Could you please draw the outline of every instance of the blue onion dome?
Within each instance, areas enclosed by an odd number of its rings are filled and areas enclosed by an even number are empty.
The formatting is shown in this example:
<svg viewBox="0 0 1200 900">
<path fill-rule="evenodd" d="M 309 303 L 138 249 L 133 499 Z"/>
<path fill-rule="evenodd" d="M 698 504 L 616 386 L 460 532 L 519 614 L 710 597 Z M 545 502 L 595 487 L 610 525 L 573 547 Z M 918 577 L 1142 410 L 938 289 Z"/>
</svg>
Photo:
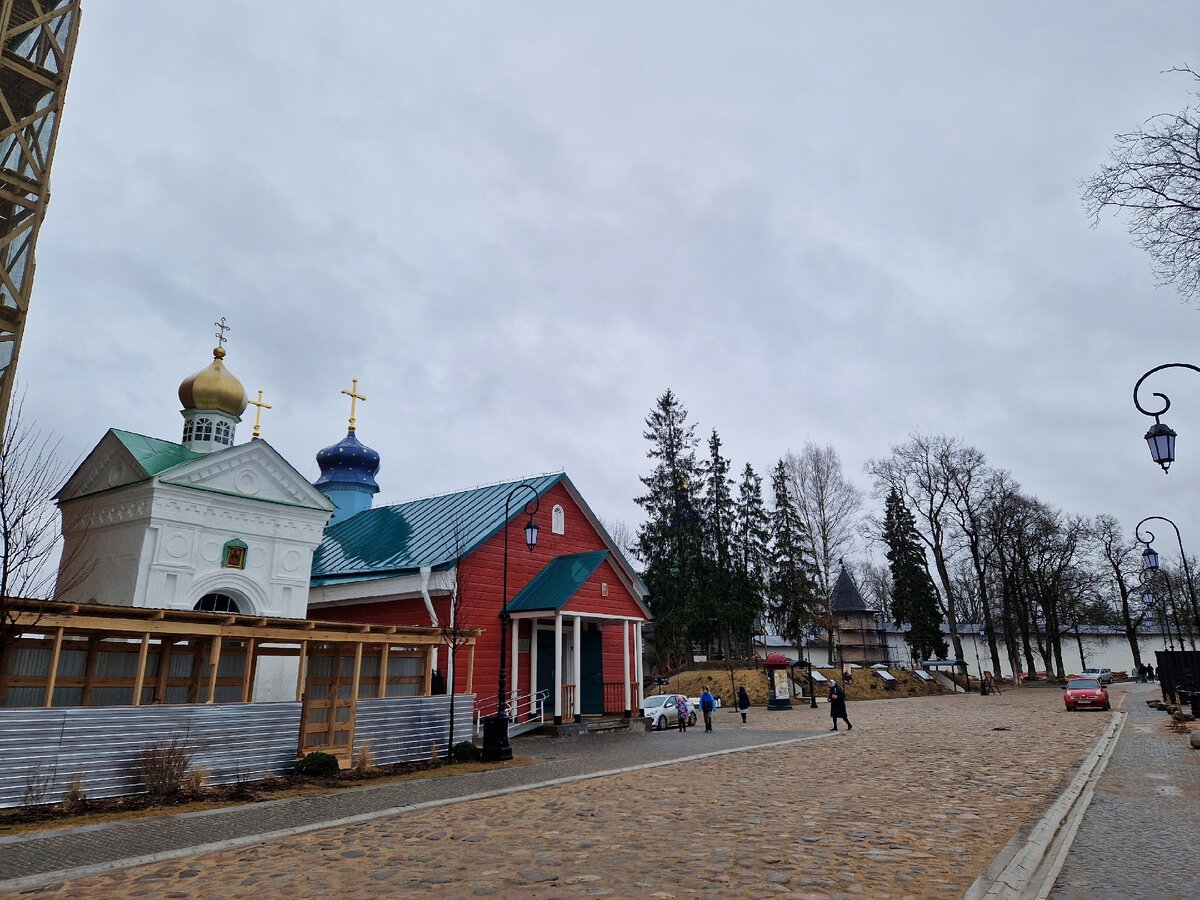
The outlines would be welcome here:
<svg viewBox="0 0 1200 900">
<path fill-rule="evenodd" d="M 370 488 L 372 493 L 378 492 L 379 488 L 374 477 L 380 468 L 380 456 L 378 452 L 362 444 L 356 437 L 355 430 L 351 427 L 343 441 L 318 451 L 316 458 L 322 474 L 314 485 L 358 485 Z"/>
</svg>

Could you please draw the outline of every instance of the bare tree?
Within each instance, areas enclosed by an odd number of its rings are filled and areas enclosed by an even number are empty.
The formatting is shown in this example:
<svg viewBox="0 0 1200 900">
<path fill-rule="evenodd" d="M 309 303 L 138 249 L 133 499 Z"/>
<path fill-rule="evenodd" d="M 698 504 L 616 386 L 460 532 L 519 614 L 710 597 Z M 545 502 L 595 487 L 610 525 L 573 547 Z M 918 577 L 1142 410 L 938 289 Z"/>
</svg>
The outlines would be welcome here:
<svg viewBox="0 0 1200 900">
<path fill-rule="evenodd" d="M 952 517 L 954 492 L 952 475 L 961 444 L 957 439 L 942 435 L 928 436 L 915 431 L 906 443 L 892 447 L 890 457 L 869 460 L 864 467 L 875 480 L 875 495 L 882 499 L 894 490 L 900 493 L 916 518 L 918 534 L 931 551 L 941 592 L 942 611 L 948 620 L 955 658 L 963 658 L 962 644 L 958 632 L 959 611 L 950 572 L 950 563 L 955 551 L 955 524 Z"/>
<path fill-rule="evenodd" d="M 462 564 L 464 557 L 463 541 L 457 526 L 454 533 L 455 556 L 451 576 L 451 592 L 447 606 L 446 620 L 439 625 L 441 637 L 447 648 L 447 664 L 446 683 L 450 701 L 447 743 L 447 757 L 452 758 L 454 745 L 455 683 L 457 672 L 457 653 L 460 648 L 469 644 L 478 634 L 479 630 L 466 624 L 470 619 L 471 601 L 465 597 L 466 580 L 463 576 Z M 504 698 L 499 698 L 497 702 L 504 702 Z"/>
<path fill-rule="evenodd" d="M 1141 557 L 1136 545 L 1126 539 L 1117 520 L 1110 515 L 1099 515 L 1093 521 L 1089 536 L 1096 556 L 1102 568 L 1107 570 L 1109 582 L 1115 590 L 1119 608 L 1120 619 L 1130 646 L 1136 669 L 1142 665 L 1137 631 L 1144 617 L 1144 609 L 1131 604 L 1131 586 L 1136 586 L 1140 572 Z"/>
<path fill-rule="evenodd" d="M 1152 270 L 1161 284 L 1174 283 L 1185 301 L 1200 297 L 1200 106 L 1193 104 L 1174 114 L 1160 114 L 1149 118 L 1136 130 L 1115 135 L 1116 144 L 1100 171 L 1082 183 L 1082 201 L 1094 227 L 1103 209 L 1126 210 L 1135 245 L 1151 254 Z M 1200 74 L 1186 66 L 1169 70 L 1188 74 L 1200 82 Z"/>
<path fill-rule="evenodd" d="M 789 452 L 784 460 L 789 482 L 789 490 L 799 517 L 813 542 L 823 598 L 830 598 L 835 577 L 835 564 L 853 550 L 857 520 L 862 504 L 862 491 L 845 479 L 839 457 L 832 446 L 819 447 L 808 441 L 800 453 Z"/>
<path fill-rule="evenodd" d="M 58 512 L 52 499 L 66 479 L 70 467 L 59 456 L 59 439 L 24 421 L 23 404 L 21 399 L 9 414 L 0 455 L 0 640 L 0 674 L 7 672 L 9 653 L 23 629 L 40 618 L 46 601 L 55 595 L 56 563 L 61 541 Z M 5 678 L 0 678 L 0 705 L 3 701 Z"/>
</svg>

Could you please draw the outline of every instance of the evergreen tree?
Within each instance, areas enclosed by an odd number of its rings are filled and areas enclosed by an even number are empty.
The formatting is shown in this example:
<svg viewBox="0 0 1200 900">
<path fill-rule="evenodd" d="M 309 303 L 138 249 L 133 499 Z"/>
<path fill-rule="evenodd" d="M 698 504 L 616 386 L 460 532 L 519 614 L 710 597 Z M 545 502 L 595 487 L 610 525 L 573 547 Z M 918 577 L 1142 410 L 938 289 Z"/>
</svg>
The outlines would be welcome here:
<svg viewBox="0 0 1200 900">
<path fill-rule="evenodd" d="M 748 462 L 743 471 L 736 503 L 732 544 L 732 567 L 742 632 L 738 637 L 744 638 L 747 644 L 750 635 L 762 619 L 766 610 L 767 579 L 771 556 L 769 544 L 771 532 L 770 521 L 762 496 L 762 480 Z"/>
<path fill-rule="evenodd" d="M 752 635 L 759 626 L 765 612 L 766 573 L 769 557 L 770 521 L 762 499 L 762 481 L 747 462 L 743 471 L 736 502 L 734 506 L 730 544 L 729 596 L 719 616 L 731 697 L 736 696 L 735 661 L 750 655 Z"/>
<path fill-rule="evenodd" d="M 892 618 L 899 624 L 909 625 L 906 639 L 916 659 L 945 658 L 949 651 L 941 629 L 942 617 L 933 580 L 929 573 L 924 551 L 917 533 L 914 519 L 899 492 L 893 489 L 886 498 L 883 538 L 889 549 L 887 555 L 892 575 Z"/>
<path fill-rule="evenodd" d="M 704 562 L 702 582 L 703 592 L 693 613 L 692 636 L 709 655 L 722 641 L 724 626 L 735 598 L 731 560 L 735 509 L 732 494 L 732 481 L 729 477 L 730 461 L 721 455 L 721 439 L 714 428 L 708 443 L 709 455 L 706 470 L 704 498 L 702 502 Z"/>
<path fill-rule="evenodd" d="M 790 489 L 785 461 L 780 459 L 772 474 L 772 482 L 775 498 L 774 509 L 771 518 L 772 544 L 772 561 L 769 585 L 770 619 L 777 632 L 796 641 L 802 647 L 802 637 L 809 626 L 821 620 L 826 606 L 825 598 L 821 597 L 811 543 L 798 514 Z"/>
<path fill-rule="evenodd" d="M 656 669 L 665 671 L 689 658 L 691 645 L 689 626 L 701 596 L 703 549 L 699 491 L 705 473 L 696 456 L 698 437 L 680 400 L 669 389 L 656 399 L 656 404 L 645 420 L 644 437 L 652 444 L 647 455 L 655 464 L 649 476 L 640 477 L 647 492 L 636 499 L 648 516 L 637 532 L 637 552 L 645 567 L 642 578 L 650 592 L 649 604 L 654 615 L 653 651 Z"/>
</svg>

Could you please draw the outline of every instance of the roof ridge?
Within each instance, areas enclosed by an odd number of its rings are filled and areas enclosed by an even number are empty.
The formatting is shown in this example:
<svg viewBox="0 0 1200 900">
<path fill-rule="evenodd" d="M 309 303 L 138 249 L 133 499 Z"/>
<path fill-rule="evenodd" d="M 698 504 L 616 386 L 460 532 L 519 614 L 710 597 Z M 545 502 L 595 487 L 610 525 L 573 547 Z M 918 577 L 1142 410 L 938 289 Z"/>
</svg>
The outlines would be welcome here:
<svg viewBox="0 0 1200 900">
<path fill-rule="evenodd" d="M 381 505 L 375 509 L 404 505 L 421 501 L 436 499 L 483 490 L 510 484 L 514 485 L 558 475 L 565 475 L 565 469 L 529 475 L 516 479 L 503 479 L 493 482 L 481 484 L 466 488 L 451 490 L 433 494 L 411 497 Z"/>
</svg>

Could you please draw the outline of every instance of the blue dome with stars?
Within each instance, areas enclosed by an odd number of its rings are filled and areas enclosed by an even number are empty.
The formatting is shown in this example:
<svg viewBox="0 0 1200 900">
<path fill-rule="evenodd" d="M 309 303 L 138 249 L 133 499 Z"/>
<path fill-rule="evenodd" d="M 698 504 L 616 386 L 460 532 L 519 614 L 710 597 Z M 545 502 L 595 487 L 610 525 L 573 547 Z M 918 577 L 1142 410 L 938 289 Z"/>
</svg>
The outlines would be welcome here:
<svg viewBox="0 0 1200 900">
<path fill-rule="evenodd" d="M 322 474 L 314 486 L 353 486 L 373 494 L 380 491 L 374 477 L 380 468 L 380 456 L 378 452 L 362 444 L 356 436 L 355 431 L 352 427 L 343 440 L 318 452 L 316 458 Z"/>
</svg>

